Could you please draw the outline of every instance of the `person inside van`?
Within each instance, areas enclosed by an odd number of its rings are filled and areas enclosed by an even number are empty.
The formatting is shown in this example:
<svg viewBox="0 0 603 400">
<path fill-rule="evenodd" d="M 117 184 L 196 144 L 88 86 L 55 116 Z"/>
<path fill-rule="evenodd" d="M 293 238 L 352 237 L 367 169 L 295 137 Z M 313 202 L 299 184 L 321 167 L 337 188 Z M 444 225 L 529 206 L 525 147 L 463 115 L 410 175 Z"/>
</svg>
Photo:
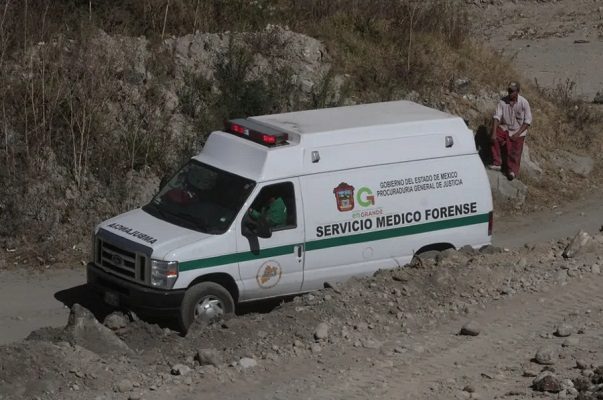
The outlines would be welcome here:
<svg viewBox="0 0 603 400">
<path fill-rule="evenodd" d="M 268 191 L 268 192 L 262 205 L 259 211 L 253 208 L 253 205 L 249 210 L 249 215 L 253 221 L 257 222 L 263 220 L 267 223 L 270 228 L 275 228 L 285 226 L 287 222 L 287 209 L 283 198 L 273 191 Z"/>
</svg>

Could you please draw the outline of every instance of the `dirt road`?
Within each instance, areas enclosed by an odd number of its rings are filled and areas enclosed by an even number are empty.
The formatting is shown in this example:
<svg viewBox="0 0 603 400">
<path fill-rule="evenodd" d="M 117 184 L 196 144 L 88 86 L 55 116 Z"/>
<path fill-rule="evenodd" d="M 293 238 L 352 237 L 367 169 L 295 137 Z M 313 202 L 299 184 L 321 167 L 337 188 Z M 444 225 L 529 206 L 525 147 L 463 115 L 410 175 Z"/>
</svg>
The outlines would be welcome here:
<svg viewBox="0 0 603 400">
<path fill-rule="evenodd" d="M 85 281 L 85 268 L 80 265 L 71 269 L 49 270 L 32 274 L 15 271 L 0 271 L 0 345 L 24 338 L 33 330 L 45 326 L 59 327 L 65 324 L 69 311 L 67 305 L 71 305 L 76 298 L 81 303 L 83 298 L 91 302 L 96 299 L 86 296 L 84 285 Z M 603 224 L 603 193 L 597 192 L 585 198 L 564 206 L 546 210 L 526 216 L 508 216 L 495 221 L 493 244 L 502 247 L 514 248 L 527 243 L 534 243 L 573 236 L 578 230 L 583 229 L 592 233 L 597 231 Z"/>
<path fill-rule="evenodd" d="M 541 367 L 531 361 L 538 349 L 544 346 L 561 349 L 559 358 L 554 360 L 554 368 L 567 378 L 578 376 L 580 372 L 575 368 L 577 359 L 589 363 L 601 361 L 592 349 L 599 348 L 603 342 L 600 329 L 591 327 L 602 315 L 603 294 L 600 290 L 603 278 L 598 276 L 591 280 L 574 282 L 560 288 L 540 293 L 525 293 L 492 303 L 465 316 L 451 319 L 442 324 L 410 335 L 403 332 L 389 335 L 389 340 L 378 349 L 355 348 L 347 351 L 325 351 L 317 357 L 299 357 L 287 363 L 264 361 L 260 370 L 244 373 L 235 380 L 228 380 L 227 384 L 209 379 L 203 385 L 204 399 L 339 399 L 346 400 L 374 398 L 395 400 L 438 399 L 493 399 L 502 397 L 513 400 L 532 397 L 531 383 Z M 145 398 L 158 400 L 169 394 L 184 400 L 198 399 L 194 386 L 179 385 L 167 391 L 150 392 Z M 577 343 L 563 347 L 567 339 L 551 335 L 561 323 L 570 323 L 574 329 L 574 338 L 580 336 Z M 469 318 L 485 329 L 483 333 L 476 337 L 458 336 L 459 329 Z M 580 328 L 584 333 L 575 335 Z"/>
<path fill-rule="evenodd" d="M 336 288 L 299 296 L 267 313 L 252 313 L 208 326 L 194 325 L 186 337 L 142 321 L 130 322 L 118 314 L 112 314 L 113 331 L 103 326 L 85 309 L 74 307 L 67 329 L 39 329 L 31 340 L 0 347 L 0 398 L 78 399 L 83 398 L 114 399 L 198 398 L 201 392 L 206 399 L 446 399 L 497 398 L 522 399 L 541 396 L 532 387 L 533 378 L 547 368 L 547 391 L 561 394 L 558 398 L 589 400 L 600 398 L 587 393 L 598 390 L 603 378 L 603 328 L 600 323 L 603 312 L 603 275 L 603 234 L 598 233 L 572 258 L 560 257 L 569 239 L 500 251 L 493 247 L 480 252 L 467 250 L 442 252 L 403 269 L 382 271 L 367 279 L 352 279 Z M 470 320 L 469 336 L 459 334 L 460 329 Z"/>
<path fill-rule="evenodd" d="M 523 79 L 534 82 L 545 88 L 568 87 L 567 83 L 573 82 L 573 92 L 568 92 L 591 102 L 598 91 L 603 91 L 603 75 L 600 70 L 603 63 L 603 2 L 596 0 L 560 0 L 550 1 L 514 0 L 485 5 L 473 9 L 475 20 L 475 33 L 479 39 L 487 43 L 493 48 L 514 59 L 515 68 L 523 75 Z"/>
</svg>

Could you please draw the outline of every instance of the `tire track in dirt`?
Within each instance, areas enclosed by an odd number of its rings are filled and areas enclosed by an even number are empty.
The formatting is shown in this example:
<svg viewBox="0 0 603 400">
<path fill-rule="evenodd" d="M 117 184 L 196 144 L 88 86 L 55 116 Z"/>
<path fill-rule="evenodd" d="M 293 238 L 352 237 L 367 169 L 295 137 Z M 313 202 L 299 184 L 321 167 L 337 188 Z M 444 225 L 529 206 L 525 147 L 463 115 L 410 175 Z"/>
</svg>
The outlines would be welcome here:
<svg viewBox="0 0 603 400">
<path fill-rule="evenodd" d="M 398 356 L 385 355 L 364 349 L 339 357 L 338 362 L 349 367 L 347 363 L 363 359 L 368 360 L 362 365 L 356 365 L 342 373 L 321 371 L 321 377 L 306 375 L 308 369 L 297 369 L 304 379 L 278 380 L 286 383 L 267 387 L 268 391 L 248 392 L 246 398 L 286 399 L 344 399 L 349 400 L 373 398 L 398 400 L 409 399 L 445 399 L 456 398 L 466 384 L 473 384 L 484 398 L 492 398 L 525 385 L 527 395 L 531 378 L 522 378 L 522 366 L 529 368 L 530 360 L 544 339 L 539 337 L 539 333 L 552 333 L 555 327 L 577 311 L 600 307 L 603 303 L 603 293 L 600 289 L 603 279 L 595 276 L 588 279 L 577 279 L 563 287 L 556 286 L 545 292 L 517 294 L 510 298 L 492 304 L 470 317 L 484 327 L 484 331 L 477 337 L 466 337 L 456 335 L 466 318 L 452 319 L 421 337 L 395 336 L 383 348 L 390 348 L 400 340 L 409 351 Z M 560 345 L 560 339 L 554 339 L 546 343 L 552 346 Z M 371 362 L 379 358 L 386 360 L 375 365 Z M 426 351 L 420 352 L 413 350 L 422 346 Z M 276 395 L 274 391 L 287 395 L 283 396 Z M 387 364 L 387 360 L 392 361 L 394 366 Z M 502 380 L 501 371 L 507 376 Z"/>
<path fill-rule="evenodd" d="M 424 329 L 411 335 L 401 334 L 389 334 L 381 350 L 347 347 L 334 350 L 326 349 L 319 358 L 306 356 L 268 365 L 262 370 L 251 371 L 238 378 L 224 376 L 222 383 L 212 383 L 205 386 L 204 399 L 287 399 L 296 400 L 319 399 L 365 400 L 369 398 L 399 400 L 468 398 L 461 391 L 466 384 L 473 385 L 483 399 L 495 398 L 524 387 L 523 394 L 504 398 L 519 399 L 531 396 L 531 378 L 522 377 L 523 368 L 539 371 L 539 366 L 529 363 L 537 349 L 544 344 L 561 348 L 563 338 L 543 339 L 539 335 L 543 333 L 552 333 L 557 325 L 564 321 L 574 321 L 584 316 L 585 310 L 592 309 L 592 316 L 598 315 L 603 305 L 602 276 L 586 274 L 585 278 L 575 278 L 564 286 L 555 285 L 534 293 L 521 293 L 499 300 L 491 300 L 484 309 L 479 308 L 468 316 L 450 316 L 434 327 L 425 322 Z M 477 338 L 456 335 L 467 319 L 477 321 L 484 329 Z M 594 340 L 599 346 L 603 340 L 599 334 L 580 335 L 581 346 Z M 570 357 L 558 360 L 557 366 L 574 364 L 575 360 Z M 406 349 L 406 353 L 394 354 L 391 350 L 395 347 Z M 191 394 L 178 397 L 184 399 L 198 398 Z M 156 393 L 159 397 L 149 396 L 149 399 L 161 398 L 164 394 Z M 421 320 L 426 321 L 430 318 L 425 316 Z"/>
<path fill-rule="evenodd" d="M 377 397 L 387 399 L 398 399 L 437 398 L 427 389 L 435 384 L 445 382 L 458 376 L 456 370 L 460 368 L 474 382 L 484 373 L 489 376 L 496 376 L 496 366 L 518 367 L 529 362 L 542 341 L 537 334 L 546 332 L 552 333 L 557 325 L 570 315 L 576 311 L 599 307 L 603 304 L 603 293 L 600 289 L 603 279 L 597 276 L 587 280 L 577 280 L 564 287 L 554 287 L 547 293 L 525 294 L 516 296 L 498 305 L 494 304 L 472 318 L 484 327 L 484 332 L 476 337 L 455 336 L 463 323 L 455 321 L 446 324 L 427 336 L 421 344 L 431 352 L 427 355 L 416 355 L 407 362 L 408 366 L 389 372 L 389 387 Z M 503 394 L 507 385 L 509 390 L 517 386 L 511 382 L 504 383 L 493 380 L 496 384 L 493 393 L 480 393 L 488 398 Z M 415 370 L 422 374 L 410 382 L 399 378 L 412 375 Z M 388 374 L 387 369 L 382 369 L 379 374 Z M 463 385 L 457 383 L 457 389 L 461 390 Z M 362 372 L 356 376 L 362 378 Z"/>
</svg>

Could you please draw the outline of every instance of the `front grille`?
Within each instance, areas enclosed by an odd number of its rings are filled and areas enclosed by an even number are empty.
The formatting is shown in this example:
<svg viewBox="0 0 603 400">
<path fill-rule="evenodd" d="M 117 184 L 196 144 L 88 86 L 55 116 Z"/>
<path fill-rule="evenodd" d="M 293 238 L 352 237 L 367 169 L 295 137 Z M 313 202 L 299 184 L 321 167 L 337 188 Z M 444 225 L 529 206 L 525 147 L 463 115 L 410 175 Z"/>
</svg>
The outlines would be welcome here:
<svg viewBox="0 0 603 400">
<path fill-rule="evenodd" d="M 126 279 L 140 283 L 146 283 L 146 273 L 148 258 L 146 255 L 122 248 L 97 236 L 95 244 L 95 260 L 96 264 L 109 271 Z"/>
</svg>

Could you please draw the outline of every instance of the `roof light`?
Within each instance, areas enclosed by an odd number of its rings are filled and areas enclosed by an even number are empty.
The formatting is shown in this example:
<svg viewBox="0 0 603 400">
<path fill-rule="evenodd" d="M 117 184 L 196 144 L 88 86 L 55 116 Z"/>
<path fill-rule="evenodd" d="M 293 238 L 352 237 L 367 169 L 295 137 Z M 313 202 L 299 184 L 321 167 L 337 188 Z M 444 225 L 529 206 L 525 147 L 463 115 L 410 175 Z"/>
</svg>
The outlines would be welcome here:
<svg viewBox="0 0 603 400">
<path fill-rule="evenodd" d="M 230 131 L 237 134 L 245 135 L 249 135 L 249 133 L 246 129 L 246 128 L 241 125 L 235 123 L 231 123 L 230 126 Z"/>
<path fill-rule="evenodd" d="M 272 135 L 262 134 L 261 135 L 261 141 L 267 144 L 272 144 L 270 145 L 276 144 L 277 140 L 277 137 Z"/>
<path fill-rule="evenodd" d="M 230 133 L 245 137 L 255 142 L 268 146 L 274 146 L 286 144 L 288 138 L 287 134 L 275 130 L 269 127 L 264 126 L 255 122 L 244 119 L 236 119 L 238 120 L 227 121 L 225 125 L 225 130 Z"/>
</svg>

